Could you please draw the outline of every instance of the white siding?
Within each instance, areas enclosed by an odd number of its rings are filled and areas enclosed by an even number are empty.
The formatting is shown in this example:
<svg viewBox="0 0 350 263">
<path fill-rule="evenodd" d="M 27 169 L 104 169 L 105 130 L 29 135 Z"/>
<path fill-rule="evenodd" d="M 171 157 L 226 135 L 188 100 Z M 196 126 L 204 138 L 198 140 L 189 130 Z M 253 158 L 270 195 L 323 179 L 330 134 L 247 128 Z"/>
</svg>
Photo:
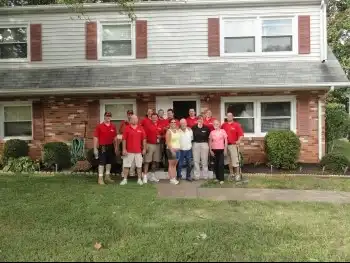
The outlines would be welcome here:
<svg viewBox="0 0 350 263">
<path fill-rule="evenodd" d="M 18 15 L 9 17 L 0 16 L 0 26 L 15 24 L 42 23 L 43 62 L 28 63 L 0 62 L 0 68 L 7 68 L 20 65 L 24 67 L 51 67 L 87 65 L 121 65 L 155 63 L 172 63 L 234 61 L 233 62 L 291 60 L 320 60 L 320 6 L 314 6 L 306 6 L 265 8 L 197 9 L 145 11 L 137 14 L 138 19 L 144 19 L 148 21 L 148 59 L 113 59 L 94 61 L 85 60 L 85 25 L 86 19 L 95 20 L 112 21 L 125 20 L 126 16 L 113 12 L 87 13 L 86 17 L 78 18 L 77 14 L 66 14 Z M 207 17 L 234 16 L 258 16 L 260 15 L 268 16 L 291 15 L 311 15 L 311 55 L 270 56 L 226 57 L 208 57 L 207 30 Z"/>
</svg>

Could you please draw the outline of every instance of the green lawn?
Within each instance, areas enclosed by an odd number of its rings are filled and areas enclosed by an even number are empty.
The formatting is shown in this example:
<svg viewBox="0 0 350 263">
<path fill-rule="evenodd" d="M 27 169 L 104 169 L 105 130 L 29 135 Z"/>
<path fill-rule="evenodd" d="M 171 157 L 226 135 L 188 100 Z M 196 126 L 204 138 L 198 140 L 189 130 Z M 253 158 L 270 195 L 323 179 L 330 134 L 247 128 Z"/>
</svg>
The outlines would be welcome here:
<svg viewBox="0 0 350 263">
<path fill-rule="evenodd" d="M 95 178 L 90 178 L 67 176 L 44 177 L 34 176 L 0 176 L 0 261 L 7 261 L 149 261 L 350 261 L 350 206 L 314 203 L 241 202 L 213 202 L 201 200 L 161 200 L 156 198 L 156 189 L 150 185 L 139 187 L 134 182 L 122 188 L 118 185 L 98 186 Z M 104 247 L 98 251 L 94 249 L 95 242 L 101 242 Z"/>
<path fill-rule="evenodd" d="M 229 181 L 225 181 L 223 185 L 210 181 L 203 183 L 202 187 L 210 187 L 217 188 L 221 187 L 228 188 L 261 188 L 284 189 L 311 190 L 320 190 L 343 191 L 350 191 L 350 178 L 325 177 L 297 176 L 291 176 L 275 175 L 273 176 L 251 176 L 247 177 L 250 181 L 246 184 L 237 184 L 233 182 Z"/>
</svg>

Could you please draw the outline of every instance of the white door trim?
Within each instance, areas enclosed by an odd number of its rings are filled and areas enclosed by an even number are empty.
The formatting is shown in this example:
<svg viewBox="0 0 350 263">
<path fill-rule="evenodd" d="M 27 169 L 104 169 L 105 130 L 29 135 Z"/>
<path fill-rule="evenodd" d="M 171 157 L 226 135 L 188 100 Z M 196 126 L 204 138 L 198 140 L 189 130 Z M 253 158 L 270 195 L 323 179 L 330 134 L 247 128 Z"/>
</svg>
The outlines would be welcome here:
<svg viewBox="0 0 350 263">
<path fill-rule="evenodd" d="M 168 109 L 173 108 L 173 102 L 176 101 L 196 101 L 196 109 L 195 109 L 198 116 L 200 113 L 201 106 L 200 103 L 200 96 L 156 96 L 156 111 L 160 110 L 158 109 L 163 109 L 166 114 L 166 112 Z"/>
</svg>

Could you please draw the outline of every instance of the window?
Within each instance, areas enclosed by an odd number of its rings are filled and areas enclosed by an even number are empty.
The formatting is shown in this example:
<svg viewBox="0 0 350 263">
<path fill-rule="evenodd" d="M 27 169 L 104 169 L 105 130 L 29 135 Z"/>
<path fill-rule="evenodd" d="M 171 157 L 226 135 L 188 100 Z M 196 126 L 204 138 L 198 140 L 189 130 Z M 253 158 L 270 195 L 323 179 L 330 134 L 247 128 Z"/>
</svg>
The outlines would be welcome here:
<svg viewBox="0 0 350 263">
<path fill-rule="evenodd" d="M 226 113 L 231 112 L 235 118 L 242 126 L 242 127 L 246 133 L 254 133 L 254 103 L 252 102 L 239 102 L 235 103 L 225 103 L 225 111 Z"/>
<path fill-rule="evenodd" d="M 221 110 L 222 118 L 226 120 L 226 114 L 229 112 L 233 113 L 235 120 L 241 124 L 245 134 L 253 136 L 262 136 L 270 130 L 289 130 L 296 131 L 296 104 L 294 96 L 278 97 L 255 97 L 246 97 L 222 98 Z"/>
<path fill-rule="evenodd" d="M 2 138 L 25 138 L 32 139 L 32 106 L 27 104 L 22 105 L 14 103 L 6 103 L 1 105 L 0 104 L 1 120 L 1 124 L 2 128 L 0 132 Z"/>
<path fill-rule="evenodd" d="M 255 20 L 251 19 L 240 20 L 234 19 L 224 20 L 224 53 L 236 53 L 255 52 Z"/>
<path fill-rule="evenodd" d="M 262 52 L 270 52 L 289 51 L 293 51 L 293 19 L 270 19 L 268 20 L 262 20 Z"/>
<path fill-rule="evenodd" d="M 112 121 L 116 126 L 118 128 L 120 127 L 120 123 L 122 120 L 126 120 L 127 116 L 127 111 L 129 110 L 133 110 L 135 114 L 136 112 L 136 101 L 134 100 L 111 100 L 107 101 L 102 101 L 101 106 L 101 122 L 104 118 L 104 113 L 107 111 L 112 113 L 112 117 L 111 119 Z"/>
<path fill-rule="evenodd" d="M 102 25 L 102 34 L 101 39 L 102 57 L 129 57 L 133 55 L 132 48 L 132 31 L 131 24 L 121 24 L 115 25 L 117 24 L 109 25 L 111 24 Z"/>
<path fill-rule="evenodd" d="M 261 102 L 261 132 L 265 133 L 269 131 L 270 130 L 290 130 L 291 128 L 291 102 Z"/>
<path fill-rule="evenodd" d="M 27 58 L 27 28 L 25 27 L 14 27 L 12 28 L 0 28 L 0 59 L 20 59 Z"/>
</svg>

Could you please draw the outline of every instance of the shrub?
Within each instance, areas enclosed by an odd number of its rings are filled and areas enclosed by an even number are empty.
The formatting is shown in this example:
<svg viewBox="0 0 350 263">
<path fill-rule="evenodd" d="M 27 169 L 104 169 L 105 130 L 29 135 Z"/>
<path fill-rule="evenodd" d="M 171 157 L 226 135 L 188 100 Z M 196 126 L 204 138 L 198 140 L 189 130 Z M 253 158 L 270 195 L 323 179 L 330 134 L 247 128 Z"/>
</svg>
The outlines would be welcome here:
<svg viewBox="0 0 350 263">
<path fill-rule="evenodd" d="M 349 160 L 343 155 L 339 153 L 328 153 L 321 159 L 320 164 L 323 167 L 327 170 L 335 172 L 344 172 L 344 169 L 349 166 Z"/>
<path fill-rule="evenodd" d="M 62 142 L 49 142 L 44 145 L 43 150 L 43 163 L 46 168 L 49 168 L 54 169 L 56 164 L 57 164 L 59 170 L 64 169 L 70 168 L 71 164 L 71 154 L 69 148 L 67 144 Z"/>
<path fill-rule="evenodd" d="M 13 158 L 9 158 L 7 161 L 7 163 L 3 169 L 4 172 L 10 172 L 19 173 L 23 172 L 28 173 L 32 173 L 39 169 L 39 164 L 35 162 L 29 157 L 25 156 L 27 157 Z"/>
<path fill-rule="evenodd" d="M 330 103 L 326 105 L 326 134 L 327 148 L 327 152 L 332 152 L 334 145 L 335 140 L 346 137 L 348 137 L 350 125 L 350 121 L 348 113 L 347 113 L 344 104 Z"/>
<path fill-rule="evenodd" d="M 265 137 L 265 151 L 269 164 L 274 166 L 275 168 L 290 169 L 294 169 L 297 167 L 297 163 L 300 151 L 301 144 L 299 139 L 295 133 L 291 131 L 270 131 Z"/>
<path fill-rule="evenodd" d="M 3 153 L 3 162 L 5 165 L 10 158 L 18 158 L 28 156 L 29 150 L 29 146 L 27 142 L 22 140 L 16 139 L 12 139 L 5 142 Z"/>
</svg>

